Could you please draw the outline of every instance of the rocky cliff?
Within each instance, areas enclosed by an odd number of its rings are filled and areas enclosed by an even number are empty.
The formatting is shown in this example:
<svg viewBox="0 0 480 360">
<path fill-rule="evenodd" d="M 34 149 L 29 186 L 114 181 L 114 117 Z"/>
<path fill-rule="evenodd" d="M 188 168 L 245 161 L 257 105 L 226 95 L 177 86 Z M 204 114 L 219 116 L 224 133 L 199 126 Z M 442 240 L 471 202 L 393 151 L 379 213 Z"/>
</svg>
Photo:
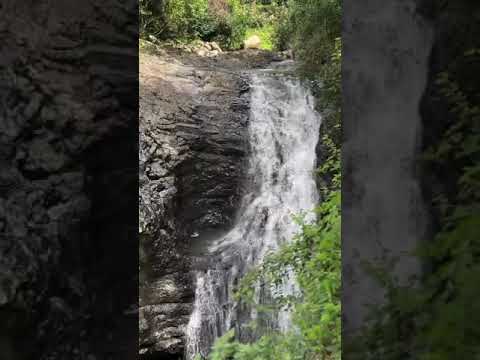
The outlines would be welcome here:
<svg viewBox="0 0 480 360">
<path fill-rule="evenodd" d="M 160 55 L 141 54 L 140 67 L 140 183 L 139 197 L 140 207 L 140 327 L 140 353 L 144 358 L 181 359 L 184 346 L 184 330 L 192 310 L 194 286 L 192 282 L 191 271 L 203 243 L 231 225 L 241 196 L 246 157 L 248 152 L 247 131 L 249 108 L 249 88 L 247 76 L 243 70 L 250 67 L 263 65 L 271 60 L 271 56 L 261 52 L 244 53 L 209 59 L 187 54 L 180 55 L 165 52 Z"/>
</svg>

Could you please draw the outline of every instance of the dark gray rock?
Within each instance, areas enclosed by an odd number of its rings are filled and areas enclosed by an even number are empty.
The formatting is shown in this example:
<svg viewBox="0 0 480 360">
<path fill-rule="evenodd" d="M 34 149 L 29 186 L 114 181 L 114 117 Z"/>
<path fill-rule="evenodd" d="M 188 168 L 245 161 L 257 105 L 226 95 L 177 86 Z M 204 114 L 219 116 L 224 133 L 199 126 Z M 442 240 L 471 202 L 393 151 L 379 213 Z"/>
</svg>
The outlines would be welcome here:
<svg viewBox="0 0 480 360">
<path fill-rule="evenodd" d="M 154 356 L 181 358 L 183 354 L 185 329 L 192 311 L 194 292 L 191 273 L 196 249 L 201 249 L 213 234 L 226 229 L 231 225 L 241 196 L 246 157 L 248 152 L 247 129 L 249 106 L 248 83 L 239 71 L 225 71 L 220 68 L 208 67 L 182 63 L 173 59 L 142 55 L 141 59 L 140 116 L 140 188 L 139 192 L 140 210 L 139 216 L 141 244 L 140 255 L 140 353 L 143 357 Z"/>
</svg>

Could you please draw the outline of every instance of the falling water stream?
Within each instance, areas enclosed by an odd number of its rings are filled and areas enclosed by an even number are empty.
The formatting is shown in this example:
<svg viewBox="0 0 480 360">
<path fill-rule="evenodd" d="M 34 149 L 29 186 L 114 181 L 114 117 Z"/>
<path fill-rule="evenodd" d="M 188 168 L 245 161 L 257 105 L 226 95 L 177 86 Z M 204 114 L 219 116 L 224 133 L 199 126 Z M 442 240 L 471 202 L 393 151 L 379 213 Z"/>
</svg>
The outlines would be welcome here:
<svg viewBox="0 0 480 360">
<path fill-rule="evenodd" d="M 234 290 L 243 275 L 262 261 L 266 254 L 277 249 L 282 243 L 291 240 L 299 228 L 292 220 L 292 216 L 312 209 L 316 204 L 318 195 L 313 174 L 316 157 L 315 150 L 319 135 L 320 117 L 313 107 L 313 98 L 301 82 L 282 70 L 284 66 L 251 74 L 251 109 L 249 125 L 249 137 L 251 148 L 248 191 L 240 205 L 239 215 L 233 228 L 226 234 L 212 242 L 207 249 L 211 264 L 207 270 L 197 272 L 194 308 L 187 329 L 186 360 L 193 360 L 196 355 L 207 356 L 215 339 L 232 328 L 240 329 L 256 316 L 255 311 L 242 309 L 233 299 Z M 276 315 L 271 325 L 283 332 L 291 326 L 287 310 Z M 295 292 L 295 280 L 291 277 L 284 282 L 283 293 Z"/>
</svg>

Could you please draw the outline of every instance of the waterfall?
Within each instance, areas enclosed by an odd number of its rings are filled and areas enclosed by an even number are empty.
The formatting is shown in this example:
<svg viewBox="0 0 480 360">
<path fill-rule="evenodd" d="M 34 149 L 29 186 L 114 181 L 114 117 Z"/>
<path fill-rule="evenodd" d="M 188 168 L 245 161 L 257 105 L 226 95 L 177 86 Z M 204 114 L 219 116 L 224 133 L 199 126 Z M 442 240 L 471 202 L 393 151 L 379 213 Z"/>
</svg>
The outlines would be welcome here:
<svg viewBox="0 0 480 360">
<path fill-rule="evenodd" d="M 255 311 L 240 309 L 233 299 L 233 293 L 241 278 L 248 270 L 260 263 L 266 254 L 277 249 L 282 243 L 291 239 L 299 229 L 292 220 L 292 216 L 312 209 L 319 199 L 313 174 L 315 163 L 315 150 L 319 135 L 320 117 L 314 110 L 312 97 L 300 81 L 277 71 L 262 71 L 251 74 L 251 111 L 249 125 L 249 136 L 251 147 L 248 191 L 240 205 L 238 218 L 232 230 L 209 245 L 208 254 L 211 259 L 208 270 L 197 272 L 194 308 L 186 332 L 186 359 L 192 360 L 196 354 L 206 357 L 215 339 L 234 327 L 238 329 L 256 316 Z M 272 325 L 281 331 L 290 327 L 288 312 L 277 313 Z M 296 288 L 293 277 L 285 281 L 283 292 L 290 293 Z"/>
</svg>

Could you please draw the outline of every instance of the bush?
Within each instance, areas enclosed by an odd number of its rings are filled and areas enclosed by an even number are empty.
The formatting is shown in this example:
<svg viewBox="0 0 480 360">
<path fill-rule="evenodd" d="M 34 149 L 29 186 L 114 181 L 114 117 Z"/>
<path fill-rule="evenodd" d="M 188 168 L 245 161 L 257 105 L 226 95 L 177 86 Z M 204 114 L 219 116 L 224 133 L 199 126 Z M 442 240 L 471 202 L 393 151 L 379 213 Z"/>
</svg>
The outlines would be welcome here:
<svg viewBox="0 0 480 360">
<path fill-rule="evenodd" d="M 274 35 L 273 39 L 274 47 L 278 50 L 283 51 L 289 49 L 291 46 L 291 41 L 293 30 L 290 20 L 289 15 L 289 10 L 285 7 L 279 7 L 279 10 L 277 11 L 276 20 L 274 24 Z"/>
<path fill-rule="evenodd" d="M 341 4 L 339 0 L 319 0 L 315 1 L 307 0 L 290 0 L 288 4 L 288 10 L 284 9 L 279 18 L 277 29 L 277 47 L 281 48 L 292 47 L 301 63 L 304 72 L 314 76 L 319 76 L 323 65 L 329 62 L 331 55 L 334 51 L 335 47 L 335 39 L 340 37 L 341 29 Z"/>
<path fill-rule="evenodd" d="M 254 1 L 236 0 L 140 0 L 140 30 L 141 38 L 148 39 L 151 34 L 160 40 L 171 39 L 191 41 L 197 39 L 208 41 L 216 40 L 224 47 L 232 50 L 241 48 L 247 35 L 255 33 L 261 38 L 265 49 L 273 49 L 277 41 L 274 35 L 277 30 L 276 24 L 279 18 L 283 19 L 286 9 L 282 2 L 264 1 L 258 4 Z"/>
<path fill-rule="evenodd" d="M 167 23 L 166 18 L 166 5 L 164 1 L 157 1 L 157 3 L 151 0 L 139 0 L 140 22 L 140 38 L 147 38 L 150 34 L 158 38 L 163 38 L 168 31 Z"/>
<path fill-rule="evenodd" d="M 209 11 L 209 0 L 176 0 L 174 1 L 170 1 L 167 7 L 167 21 L 169 25 L 169 31 L 177 37 L 184 38 L 198 38 L 206 40 L 214 36 L 218 27 L 218 21 Z"/>
<path fill-rule="evenodd" d="M 251 21 L 249 8 L 240 1 L 242 0 L 229 0 L 230 16 L 229 14 L 228 25 L 230 30 L 227 35 L 222 38 L 221 41 L 227 48 L 232 49 L 238 49 L 242 47 L 245 36 L 248 29 Z"/>
<path fill-rule="evenodd" d="M 222 36 L 228 37 L 231 32 L 229 22 L 230 14 L 228 0 L 140 0 L 140 34 L 141 38 L 147 38 L 152 35 L 159 39 L 171 39 L 188 40 L 199 39 L 209 41 L 216 37 Z"/>
</svg>

